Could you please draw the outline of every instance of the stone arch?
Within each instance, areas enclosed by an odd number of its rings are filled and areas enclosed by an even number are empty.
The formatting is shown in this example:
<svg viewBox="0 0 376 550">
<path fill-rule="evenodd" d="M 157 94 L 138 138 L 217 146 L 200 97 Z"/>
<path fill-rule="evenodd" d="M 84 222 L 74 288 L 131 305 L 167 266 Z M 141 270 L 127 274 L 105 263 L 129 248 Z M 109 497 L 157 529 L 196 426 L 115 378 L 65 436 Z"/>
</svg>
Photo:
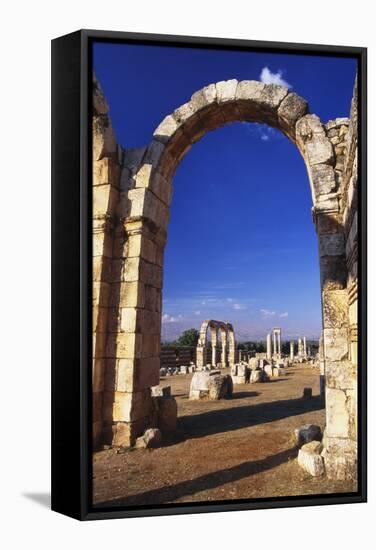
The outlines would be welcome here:
<svg viewBox="0 0 376 550">
<path fill-rule="evenodd" d="M 330 138 L 328 125 L 324 126 L 316 115 L 310 114 L 307 102 L 296 94 L 284 87 L 253 81 L 228 80 L 209 85 L 193 94 L 190 100 L 165 118 L 155 131 L 151 143 L 145 148 L 125 151 L 122 155 L 121 176 L 117 186 L 118 198 L 111 275 L 111 290 L 110 305 L 113 310 L 112 333 L 108 335 L 106 377 L 116 381 L 103 406 L 112 431 L 112 441 L 116 444 L 131 444 L 149 423 L 153 413 L 150 398 L 150 388 L 159 378 L 161 295 L 163 275 L 163 259 L 172 190 L 172 179 L 177 166 L 192 145 L 208 132 L 228 123 L 239 121 L 265 123 L 280 130 L 298 147 L 306 166 L 313 204 L 312 213 L 318 236 L 323 320 L 324 355 L 334 373 L 349 357 L 348 343 L 347 275 L 344 228 L 342 218 L 340 185 L 343 171 Z M 232 326 L 227 324 L 229 347 L 234 356 L 228 360 L 235 362 L 236 344 Z M 338 443 L 338 432 L 330 430 L 332 423 L 327 413 L 328 439 Z M 203 336 L 211 322 L 206 320 L 200 332 L 199 344 L 204 348 Z M 341 312 L 337 317 L 331 313 L 337 310 Z M 104 135 L 103 142 L 110 139 Z"/>
</svg>

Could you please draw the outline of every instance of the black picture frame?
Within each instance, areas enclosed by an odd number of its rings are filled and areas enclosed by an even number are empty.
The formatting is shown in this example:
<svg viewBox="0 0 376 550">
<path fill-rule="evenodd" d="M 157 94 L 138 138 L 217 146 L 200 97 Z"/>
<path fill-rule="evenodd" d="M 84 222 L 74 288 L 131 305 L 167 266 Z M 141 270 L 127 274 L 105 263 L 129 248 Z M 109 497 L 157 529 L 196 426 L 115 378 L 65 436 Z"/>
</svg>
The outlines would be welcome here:
<svg viewBox="0 0 376 550">
<path fill-rule="evenodd" d="M 89 30 L 81 30 L 52 40 L 52 510 L 78 519 L 85 520 L 243 510 L 365 502 L 367 498 L 367 447 L 366 443 L 367 421 L 367 354 L 366 350 L 367 316 L 367 261 L 366 257 L 367 235 L 366 209 L 367 205 L 367 48 L 180 36 Z M 358 241 L 360 298 L 359 303 L 359 363 L 361 367 L 359 377 L 359 472 L 357 493 L 218 502 L 153 506 L 140 506 L 124 509 L 94 509 L 91 503 L 91 308 L 91 153 L 90 149 L 91 79 L 91 45 L 93 41 L 104 41 L 206 48 L 215 48 L 310 55 L 351 56 L 358 59 L 359 115 L 359 217 L 360 223 Z"/>
</svg>

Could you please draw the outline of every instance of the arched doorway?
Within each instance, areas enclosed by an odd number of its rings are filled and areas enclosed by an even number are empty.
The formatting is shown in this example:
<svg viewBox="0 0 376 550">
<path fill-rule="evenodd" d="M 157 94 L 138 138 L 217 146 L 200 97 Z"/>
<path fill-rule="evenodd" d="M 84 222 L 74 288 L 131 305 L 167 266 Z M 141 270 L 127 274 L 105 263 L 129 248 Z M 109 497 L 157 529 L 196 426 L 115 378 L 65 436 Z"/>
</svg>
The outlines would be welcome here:
<svg viewBox="0 0 376 550">
<path fill-rule="evenodd" d="M 349 343 L 348 275 L 345 250 L 346 238 L 342 221 L 343 208 L 339 191 L 341 172 L 337 164 L 337 155 L 327 130 L 316 115 L 310 113 L 306 101 L 284 87 L 253 81 L 228 80 L 212 84 L 193 94 L 191 100 L 178 108 L 164 119 L 154 132 L 153 140 L 146 148 L 127 151 L 118 162 L 117 149 L 110 125 L 99 127 L 97 147 L 94 139 L 95 160 L 112 159 L 114 180 L 109 191 L 113 198 L 106 203 L 116 225 L 109 232 L 113 240 L 113 254 L 108 258 L 102 257 L 98 269 L 100 275 L 97 300 L 110 304 L 109 311 L 98 313 L 99 318 L 108 314 L 107 329 L 99 340 L 99 356 L 95 344 L 94 383 L 104 377 L 104 385 L 98 384 L 97 410 L 95 436 L 99 437 L 103 427 L 114 444 L 131 445 L 147 426 L 151 415 L 150 387 L 158 383 L 161 321 L 161 291 L 163 279 L 163 257 L 167 232 L 173 175 L 180 161 L 193 144 L 208 132 L 230 122 L 241 121 L 264 123 L 279 129 L 297 146 L 305 162 L 312 198 L 312 213 L 318 236 L 323 320 L 324 359 L 331 374 L 331 381 L 326 390 L 327 412 L 327 464 L 338 464 L 336 457 L 341 452 L 344 472 L 352 469 L 356 460 L 356 379 L 354 372 L 356 360 L 351 354 Z M 102 154 L 105 147 L 109 154 Z M 342 416 L 338 423 L 339 412 Z"/>
</svg>

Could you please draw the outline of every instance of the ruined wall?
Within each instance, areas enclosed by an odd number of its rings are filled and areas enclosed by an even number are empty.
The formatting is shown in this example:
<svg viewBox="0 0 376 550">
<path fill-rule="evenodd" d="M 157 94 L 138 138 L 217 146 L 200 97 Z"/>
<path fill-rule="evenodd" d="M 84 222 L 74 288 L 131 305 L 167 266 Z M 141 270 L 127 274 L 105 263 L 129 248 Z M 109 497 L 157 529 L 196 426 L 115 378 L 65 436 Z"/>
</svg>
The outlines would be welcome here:
<svg viewBox="0 0 376 550">
<path fill-rule="evenodd" d="M 350 119 L 337 119 L 326 124 L 328 135 L 334 146 L 336 154 L 336 174 L 339 184 L 339 198 L 340 210 L 338 222 L 342 224 L 344 236 L 344 248 L 343 252 L 347 275 L 343 288 L 330 292 L 330 299 L 323 303 L 324 317 L 324 350 L 331 336 L 330 329 L 325 328 L 331 324 L 339 328 L 341 332 L 336 341 L 332 353 L 325 352 L 326 403 L 325 464 L 327 475 L 336 479 L 355 478 L 357 462 L 357 376 L 358 372 L 357 355 L 357 188 L 357 141 L 358 137 L 357 118 L 357 88 L 355 84 L 351 108 Z"/>
<path fill-rule="evenodd" d="M 170 346 L 162 346 L 161 351 L 161 367 L 168 368 L 175 368 L 185 365 L 189 366 L 190 362 L 196 362 L 196 348 L 188 346 L 180 346 L 176 347 Z"/>
<path fill-rule="evenodd" d="M 108 355 L 107 342 L 112 277 L 111 279 L 113 252 L 113 233 L 115 222 L 115 217 L 119 199 L 118 185 L 120 170 L 120 164 L 119 151 L 108 114 L 108 107 L 98 82 L 94 79 L 93 88 L 93 231 L 93 289 L 92 302 L 93 324 L 93 369 L 92 373 L 93 395 L 93 432 L 94 446 L 100 440 L 103 430 L 103 408 L 107 359 Z"/>
</svg>

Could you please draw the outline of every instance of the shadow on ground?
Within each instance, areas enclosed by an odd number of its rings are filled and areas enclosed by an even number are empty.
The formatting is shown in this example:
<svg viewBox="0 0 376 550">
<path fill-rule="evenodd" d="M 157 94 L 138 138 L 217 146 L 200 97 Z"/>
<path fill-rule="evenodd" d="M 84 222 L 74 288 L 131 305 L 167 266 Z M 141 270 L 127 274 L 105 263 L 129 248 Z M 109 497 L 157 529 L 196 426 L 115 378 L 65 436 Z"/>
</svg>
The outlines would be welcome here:
<svg viewBox="0 0 376 550">
<path fill-rule="evenodd" d="M 197 438 L 209 435 L 231 431 L 253 426 L 263 423 L 267 423 L 302 414 L 323 409 L 325 404 L 321 397 L 315 397 L 308 400 L 302 398 L 274 401 L 267 403 L 239 406 L 209 411 L 193 415 L 182 416 L 178 420 L 178 429 L 181 435 L 184 434 L 184 438 Z"/>
<path fill-rule="evenodd" d="M 172 485 L 144 492 L 139 494 L 104 502 L 97 503 L 94 507 L 129 506 L 149 505 L 165 503 L 177 500 L 202 491 L 213 489 L 226 484 L 235 482 L 239 480 L 265 471 L 276 467 L 297 456 L 297 452 L 296 448 L 290 448 L 272 456 L 268 456 L 263 459 L 254 461 L 249 461 L 230 468 L 214 472 L 200 476 L 192 480 L 188 480 Z"/>
</svg>

